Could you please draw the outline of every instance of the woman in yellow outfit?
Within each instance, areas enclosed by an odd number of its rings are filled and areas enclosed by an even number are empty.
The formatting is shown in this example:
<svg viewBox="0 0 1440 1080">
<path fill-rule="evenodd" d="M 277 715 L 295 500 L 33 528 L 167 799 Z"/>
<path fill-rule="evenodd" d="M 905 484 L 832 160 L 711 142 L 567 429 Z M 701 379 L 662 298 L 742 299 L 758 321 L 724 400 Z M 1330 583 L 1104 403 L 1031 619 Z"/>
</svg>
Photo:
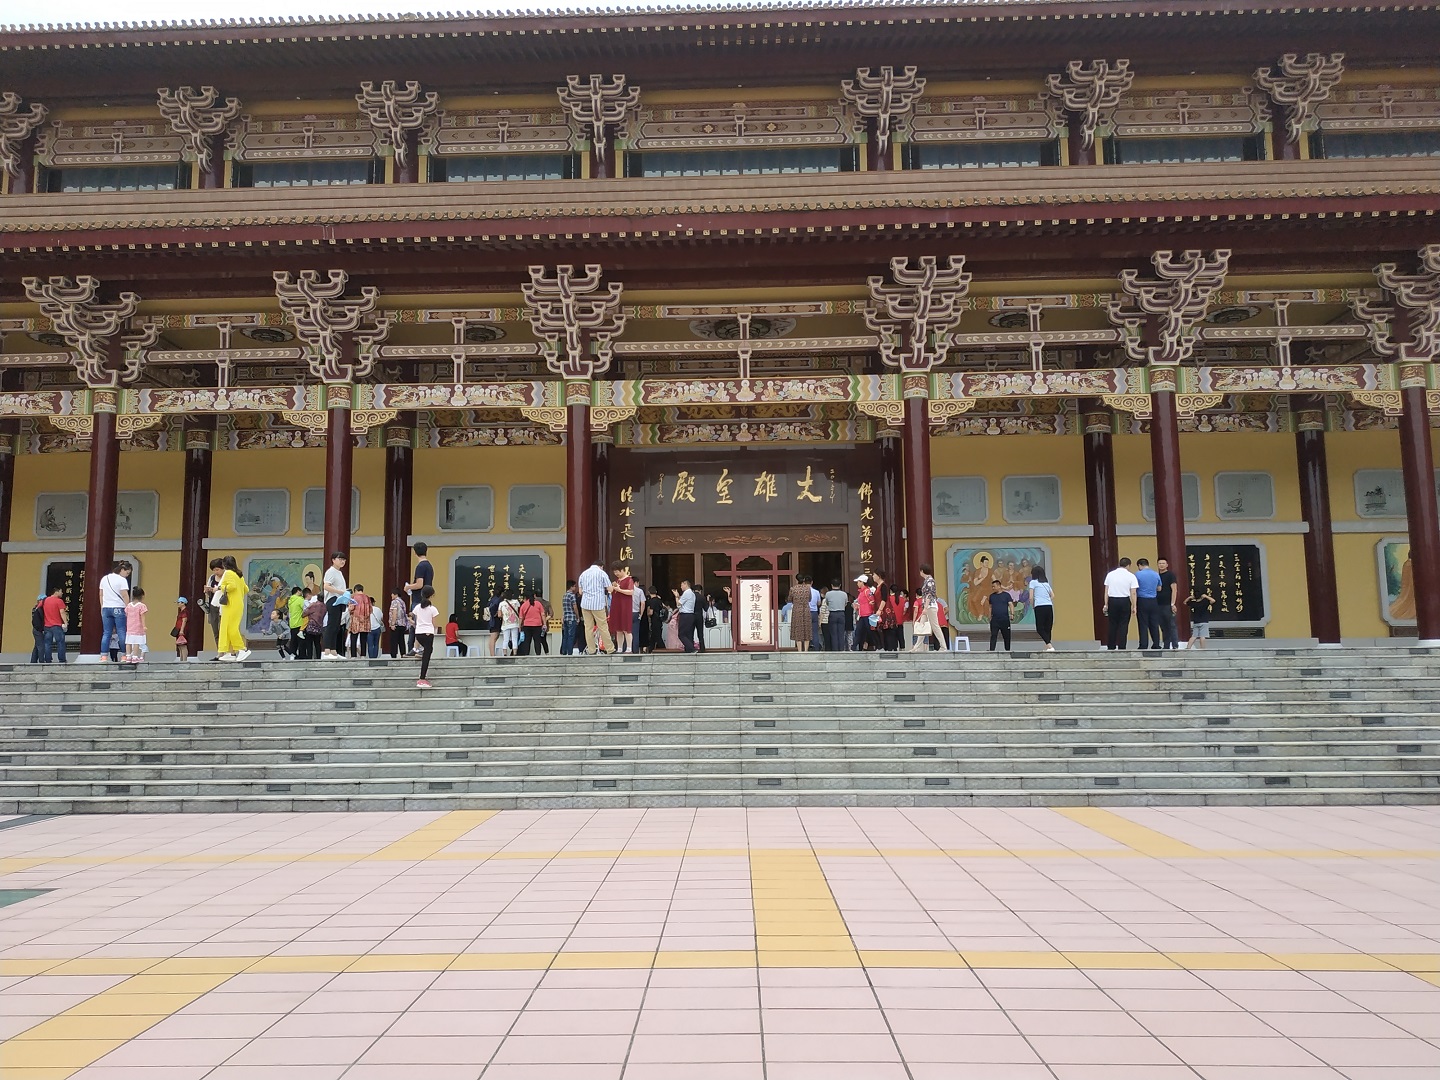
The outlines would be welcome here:
<svg viewBox="0 0 1440 1080">
<path fill-rule="evenodd" d="M 241 625 L 248 593 L 247 585 L 239 573 L 234 556 L 226 556 L 223 560 L 224 571 L 218 589 L 225 595 L 225 603 L 221 606 L 220 625 L 218 638 L 219 660 L 235 662 L 244 660 L 250 655 L 241 632 Z"/>
</svg>

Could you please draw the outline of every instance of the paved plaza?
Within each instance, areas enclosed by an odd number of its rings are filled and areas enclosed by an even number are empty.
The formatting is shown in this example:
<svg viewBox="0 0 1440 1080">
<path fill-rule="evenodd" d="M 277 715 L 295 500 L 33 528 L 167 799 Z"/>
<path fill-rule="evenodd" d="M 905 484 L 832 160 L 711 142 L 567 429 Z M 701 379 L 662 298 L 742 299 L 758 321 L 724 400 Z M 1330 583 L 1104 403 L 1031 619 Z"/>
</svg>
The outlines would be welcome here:
<svg viewBox="0 0 1440 1080">
<path fill-rule="evenodd" d="M 0 821 L 0 1075 L 15 1080 L 810 1080 L 1433 1080 L 1440 1076 L 1440 809 L 1418 807 L 1145 809 L 688 809 L 74 817 Z"/>
</svg>

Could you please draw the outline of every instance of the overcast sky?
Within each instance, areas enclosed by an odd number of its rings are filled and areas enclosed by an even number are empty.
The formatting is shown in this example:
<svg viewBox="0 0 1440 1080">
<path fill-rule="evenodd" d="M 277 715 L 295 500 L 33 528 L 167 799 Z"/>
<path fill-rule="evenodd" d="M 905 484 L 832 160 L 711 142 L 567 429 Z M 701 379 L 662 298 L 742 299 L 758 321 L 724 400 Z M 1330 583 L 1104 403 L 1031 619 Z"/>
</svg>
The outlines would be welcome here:
<svg viewBox="0 0 1440 1080">
<path fill-rule="evenodd" d="M 382 14 L 403 11 L 459 11 L 474 12 L 543 8 L 590 9 L 616 7 L 614 0 L 452 0 L 426 5 L 410 0 L 9 0 L 0 0 L 0 26 L 39 24 L 71 24 L 104 22 L 189 21 L 200 19 L 234 19 L 308 15 L 328 16 Z M 625 6 L 650 6 L 642 0 L 625 0 Z"/>
</svg>

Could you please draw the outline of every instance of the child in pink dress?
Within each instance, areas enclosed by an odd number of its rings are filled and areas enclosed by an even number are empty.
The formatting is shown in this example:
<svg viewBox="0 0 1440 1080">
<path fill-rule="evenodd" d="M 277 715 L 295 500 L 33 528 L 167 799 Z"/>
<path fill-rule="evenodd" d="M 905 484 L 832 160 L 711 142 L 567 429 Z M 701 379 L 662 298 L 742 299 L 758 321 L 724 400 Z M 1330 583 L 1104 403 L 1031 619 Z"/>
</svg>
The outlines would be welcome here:
<svg viewBox="0 0 1440 1080">
<path fill-rule="evenodd" d="M 146 648 L 146 633 L 145 616 L 149 608 L 143 603 L 144 589 L 137 587 L 131 591 L 131 601 L 126 607 L 126 615 L 127 623 L 124 662 L 135 664 L 142 662 Z"/>
</svg>

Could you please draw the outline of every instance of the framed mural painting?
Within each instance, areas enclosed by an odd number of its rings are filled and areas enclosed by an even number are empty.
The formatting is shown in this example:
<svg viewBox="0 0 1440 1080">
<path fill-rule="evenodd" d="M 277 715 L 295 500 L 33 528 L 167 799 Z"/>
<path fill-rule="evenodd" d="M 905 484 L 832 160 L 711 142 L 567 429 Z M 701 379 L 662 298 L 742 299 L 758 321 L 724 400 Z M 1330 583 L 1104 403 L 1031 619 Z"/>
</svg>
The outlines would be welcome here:
<svg viewBox="0 0 1440 1080">
<path fill-rule="evenodd" d="M 244 576 L 249 589 L 242 631 L 249 638 L 275 637 L 278 621 L 288 626 L 288 599 L 292 588 L 297 587 L 319 590 L 324 569 L 315 555 L 281 554 L 250 557 L 246 562 Z"/>
<path fill-rule="evenodd" d="M 1181 479 L 1183 516 L 1186 521 L 1193 521 L 1199 518 L 1201 510 L 1201 488 L 1199 475 L 1194 473 L 1182 473 Z M 1141 478 L 1141 493 L 1142 515 L 1146 521 L 1155 521 L 1155 498 L 1153 472 L 1145 472 Z"/>
<path fill-rule="evenodd" d="M 1386 624 L 1393 627 L 1412 627 L 1416 625 L 1416 596 L 1408 536 L 1389 536 L 1381 539 L 1376 546 L 1377 564 L 1379 583 L 1380 615 Z"/>
<path fill-rule="evenodd" d="M 558 530 L 564 526 L 564 488 L 559 485 L 514 485 L 509 490 L 508 496 L 509 512 L 509 526 L 512 531 L 543 530 Z"/>
<path fill-rule="evenodd" d="M 488 486 L 443 486 L 437 492 L 437 527 L 442 531 L 462 531 L 483 532 L 493 529 L 493 490 Z"/>
<path fill-rule="evenodd" d="M 302 501 L 302 532 L 319 535 L 324 532 L 325 516 L 325 487 L 313 487 L 305 490 Z M 358 487 L 351 487 L 351 535 L 358 533 L 360 518 L 360 493 Z"/>
<path fill-rule="evenodd" d="M 88 494 L 83 492 L 49 492 L 36 495 L 35 534 L 37 538 L 85 538 L 87 526 Z"/>
<path fill-rule="evenodd" d="M 934 477 L 931 482 L 932 516 L 934 523 L 943 525 L 984 524 L 988 517 L 988 505 L 986 481 L 984 477 L 974 476 L 958 476 L 954 477 Z"/>
<path fill-rule="evenodd" d="M 949 619 L 952 625 L 961 628 L 989 625 L 990 613 L 989 598 L 993 591 L 992 581 L 999 580 L 1001 589 L 1011 594 L 1013 600 L 1020 605 L 1011 619 L 1016 626 L 1033 626 L 1033 615 L 1029 600 L 1028 584 L 1031 569 L 1037 566 L 1050 567 L 1050 553 L 1047 545 L 986 544 L 953 545 L 947 552 L 951 589 Z"/>
</svg>

